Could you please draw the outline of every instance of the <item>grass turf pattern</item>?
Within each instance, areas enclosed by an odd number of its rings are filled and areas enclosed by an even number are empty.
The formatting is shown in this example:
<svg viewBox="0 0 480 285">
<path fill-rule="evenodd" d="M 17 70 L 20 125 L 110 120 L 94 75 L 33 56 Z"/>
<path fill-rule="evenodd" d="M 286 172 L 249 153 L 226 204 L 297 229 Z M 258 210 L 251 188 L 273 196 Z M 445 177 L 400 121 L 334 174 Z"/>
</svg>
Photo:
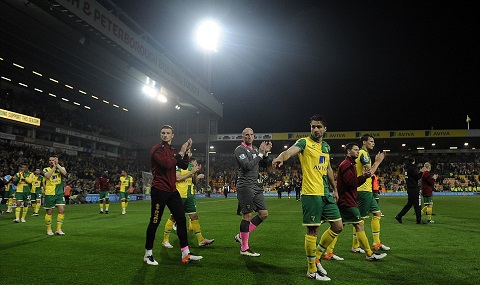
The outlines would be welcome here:
<svg viewBox="0 0 480 285">
<path fill-rule="evenodd" d="M 25 223 L 15 224 L 13 213 L 0 215 L 0 256 L 2 267 L 0 284 L 229 284 L 307 284 L 319 282 L 306 279 L 306 260 L 304 248 L 305 229 L 301 224 L 302 211 L 301 204 L 293 199 L 266 197 L 270 216 L 250 236 L 250 249 L 260 253 L 260 257 L 239 256 L 239 246 L 233 239 L 239 228 L 240 216 L 236 215 L 237 202 L 235 198 L 213 198 L 197 199 L 197 208 L 204 238 L 216 239 L 211 246 L 200 248 L 194 234 L 189 231 L 190 251 L 205 257 L 199 262 L 186 265 L 181 263 L 181 255 L 177 236 L 173 231 L 170 239 L 173 249 L 162 248 L 163 228 L 169 213 L 167 208 L 158 229 L 153 253 L 160 266 L 149 266 L 143 263 L 145 233 L 149 218 L 150 202 L 142 201 L 128 203 L 127 215 L 121 215 L 121 203 L 110 203 L 109 214 L 100 215 L 98 204 L 67 205 L 63 229 L 65 236 L 47 236 L 44 223 L 44 209 L 38 217 L 32 217 L 31 207 Z M 346 259 L 342 261 L 321 261 L 331 279 L 330 284 L 480 284 L 480 248 L 477 243 L 480 237 L 480 196 L 466 197 L 439 197 L 434 197 L 433 218 L 436 224 L 416 225 L 413 209 L 403 218 L 403 224 L 398 224 L 394 217 L 406 202 L 407 197 L 380 197 L 380 206 L 385 216 L 381 221 L 381 238 L 383 243 L 391 247 L 387 257 L 377 262 L 367 262 L 364 255 L 351 253 L 352 225 L 346 225 L 335 247 L 335 253 Z M 370 219 L 365 226 L 368 239 L 372 243 Z M 54 209 L 53 226 L 54 231 L 57 213 Z M 328 226 L 324 224 L 320 228 L 320 236 Z"/>
</svg>

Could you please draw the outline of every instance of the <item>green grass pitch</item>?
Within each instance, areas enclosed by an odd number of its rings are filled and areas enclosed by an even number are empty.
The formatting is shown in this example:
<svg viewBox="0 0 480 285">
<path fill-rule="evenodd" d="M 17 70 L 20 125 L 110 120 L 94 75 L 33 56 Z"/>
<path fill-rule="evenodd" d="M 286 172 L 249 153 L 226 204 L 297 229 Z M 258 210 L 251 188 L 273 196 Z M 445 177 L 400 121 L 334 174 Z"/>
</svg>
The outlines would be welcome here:
<svg viewBox="0 0 480 285">
<path fill-rule="evenodd" d="M 237 200 L 233 197 L 223 198 L 197 199 L 197 208 L 202 231 L 206 238 L 216 239 L 211 246 L 199 249 L 194 234 L 189 232 L 190 250 L 205 257 L 200 262 L 182 265 L 178 239 L 173 233 L 170 240 L 175 248 L 167 250 L 161 246 L 164 224 L 169 212 L 165 212 L 158 230 L 154 250 L 159 266 L 149 266 L 143 263 L 145 232 L 149 217 L 149 202 L 130 202 L 126 215 L 121 215 L 120 203 L 111 203 L 110 214 L 99 215 L 99 204 L 67 205 L 64 227 L 65 236 L 46 236 L 42 208 L 40 217 L 32 217 L 30 208 L 26 223 L 14 224 L 12 213 L 0 216 L 0 257 L 1 263 L 0 284 L 209 284 L 310 284 L 320 282 L 306 279 L 306 261 L 304 249 L 305 228 L 301 224 L 301 203 L 293 199 L 266 197 L 270 216 L 250 235 L 250 247 L 260 253 L 260 257 L 239 256 L 239 247 L 232 237 L 238 232 L 240 217 L 236 215 Z M 364 255 L 351 253 L 352 225 L 346 225 L 335 248 L 335 253 L 346 260 L 322 262 L 332 280 L 331 284 L 480 284 L 480 215 L 480 196 L 466 197 L 434 197 L 435 224 L 416 225 L 413 209 L 404 217 L 404 224 L 398 224 L 393 217 L 406 202 L 407 197 L 381 197 L 380 205 L 385 216 L 381 221 L 381 240 L 392 248 L 385 259 L 375 262 L 367 262 Z M 370 221 L 366 222 L 367 237 L 372 244 Z M 326 229 L 327 225 L 321 225 L 320 234 Z"/>
</svg>

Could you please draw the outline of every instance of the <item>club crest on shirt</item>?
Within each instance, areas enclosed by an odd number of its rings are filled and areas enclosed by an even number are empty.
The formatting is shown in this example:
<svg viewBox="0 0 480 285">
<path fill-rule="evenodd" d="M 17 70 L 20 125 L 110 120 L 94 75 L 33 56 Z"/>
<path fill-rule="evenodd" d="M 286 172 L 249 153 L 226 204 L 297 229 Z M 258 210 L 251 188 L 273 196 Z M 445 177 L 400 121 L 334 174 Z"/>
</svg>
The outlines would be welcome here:
<svg viewBox="0 0 480 285">
<path fill-rule="evenodd" d="M 370 162 L 370 158 L 368 156 L 364 156 L 362 159 L 362 161 L 364 164 L 368 164 Z"/>
<path fill-rule="evenodd" d="M 240 154 L 239 157 L 241 160 L 245 159 L 246 157 L 246 155 L 244 154 Z"/>
</svg>

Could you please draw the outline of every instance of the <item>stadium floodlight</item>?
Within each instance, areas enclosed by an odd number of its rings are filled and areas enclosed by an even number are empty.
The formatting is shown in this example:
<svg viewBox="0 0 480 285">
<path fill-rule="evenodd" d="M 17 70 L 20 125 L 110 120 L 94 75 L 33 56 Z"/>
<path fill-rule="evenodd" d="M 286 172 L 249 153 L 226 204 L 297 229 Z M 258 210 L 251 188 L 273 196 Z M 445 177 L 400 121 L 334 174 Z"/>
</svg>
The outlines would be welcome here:
<svg viewBox="0 0 480 285">
<path fill-rule="evenodd" d="M 148 85 L 144 85 L 143 90 L 144 93 L 148 96 L 152 98 L 156 98 L 159 102 L 164 103 L 165 103 L 168 101 L 166 96 L 164 95 L 155 88 Z"/>
<path fill-rule="evenodd" d="M 155 89 L 150 86 L 146 85 L 143 88 L 143 92 L 150 97 L 154 97 L 156 94 L 156 93 Z"/>
<path fill-rule="evenodd" d="M 167 101 L 167 100 L 166 96 L 160 94 L 160 95 L 157 96 L 157 100 L 162 103 L 166 103 Z"/>
<path fill-rule="evenodd" d="M 219 39 L 220 35 L 220 28 L 218 24 L 213 20 L 209 19 L 202 22 L 199 25 L 196 32 L 196 40 L 198 45 L 203 49 L 207 51 L 211 51 L 216 52 Z"/>
</svg>

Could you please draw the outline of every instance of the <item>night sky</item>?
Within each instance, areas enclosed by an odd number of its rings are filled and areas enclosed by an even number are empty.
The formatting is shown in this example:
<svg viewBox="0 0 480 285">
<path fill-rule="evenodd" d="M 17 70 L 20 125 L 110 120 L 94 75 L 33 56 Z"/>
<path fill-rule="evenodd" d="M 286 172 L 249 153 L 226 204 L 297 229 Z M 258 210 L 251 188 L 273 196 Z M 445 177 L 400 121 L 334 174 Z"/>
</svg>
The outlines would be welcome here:
<svg viewBox="0 0 480 285">
<path fill-rule="evenodd" d="M 195 46 L 194 37 L 195 26 L 202 20 L 209 17 L 218 21 L 223 29 L 223 36 L 217 53 L 212 56 L 213 91 L 217 99 L 224 104 L 224 116 L 219 122 L 219 133 L 237 133 L 247 126 L 252 127 L 255 132 L 309 131 L 308 118 L 318 112 L 326 117 L 329 131 L 428 129 L 465 129 L 467 113 L 472 120 L 470 129 L 480 124 L 479 59 L 480 5 L 478 1 L 269 1 L 265 0 L 205 1 L 114 0 L 113 1 L 195 74 L 205 77 L 206 66 L 203 52 Z"/>
</svg>

